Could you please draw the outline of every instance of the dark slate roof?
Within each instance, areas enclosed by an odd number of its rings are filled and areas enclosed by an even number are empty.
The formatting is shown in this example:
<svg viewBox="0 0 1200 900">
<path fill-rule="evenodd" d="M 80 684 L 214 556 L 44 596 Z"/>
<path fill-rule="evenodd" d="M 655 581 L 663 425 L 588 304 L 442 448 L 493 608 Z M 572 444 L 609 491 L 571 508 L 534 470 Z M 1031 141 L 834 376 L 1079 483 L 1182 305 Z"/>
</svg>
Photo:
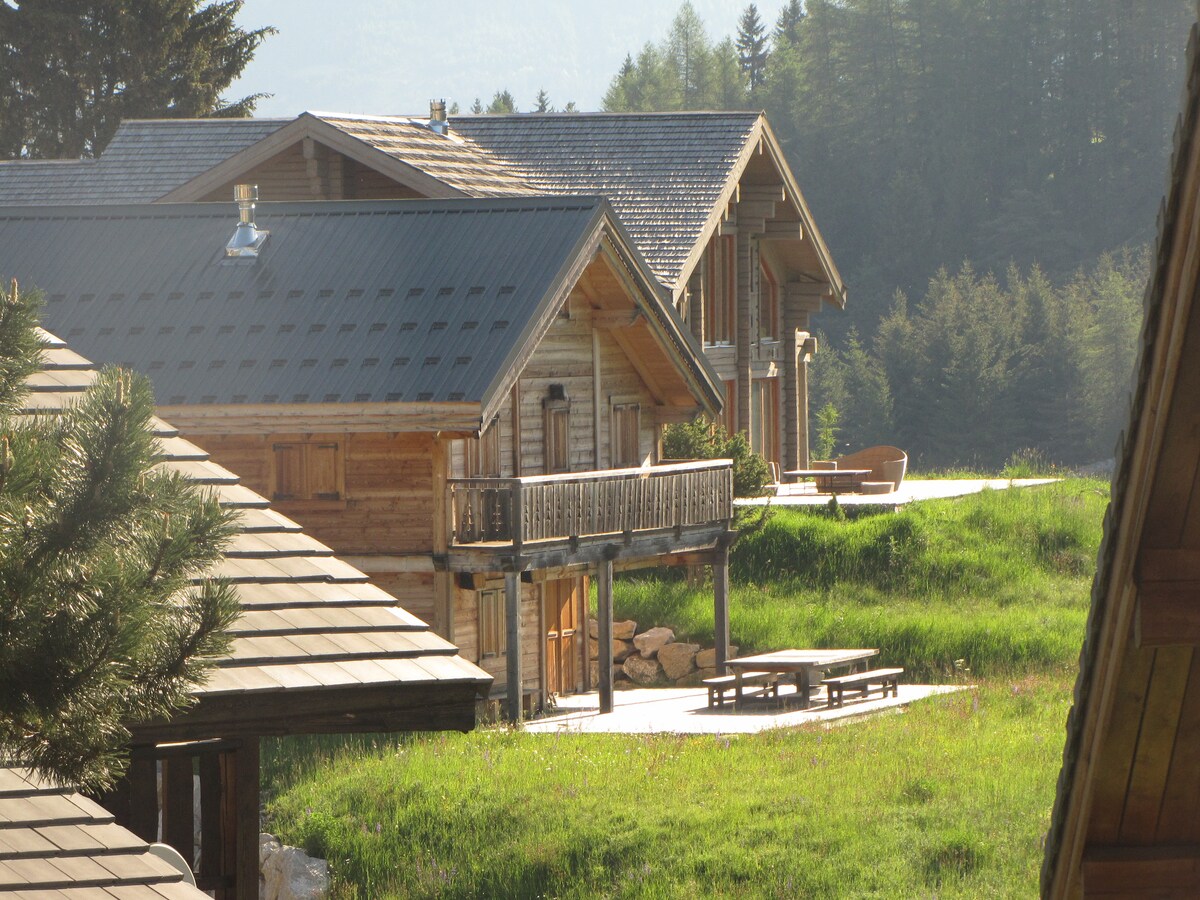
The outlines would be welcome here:
<svg viewBox="0 0 1200 900">
<path fill-rule="evenodd" d="M 451 132 L 465 137 L 520 169 L 537 190 L 556 194 L 595 194 L 607 198 L 658 278 L 666 285 L 674 285 L 691 250 L 700 238 L 761 116 L 756 112 L 697 112 L 685 113 L 614 114 L 610 113 L 458 116 L 450 117 Z"/>
<path fill-rule="evenodd" d="M 271 232 L 259 260 L 225 260 L 222 251 L 236 223 L 233 203 L 0 210 L 0 272 L 45 292 L 44 322 L 90 358 L 131 367 L 151 376 L 159 404 L 407 402 L 487 402 L 489 388 L 505 376 L 539 309 L 607 219 L 607 205 L 598 198 L 530 198 L 522 199 L 344 202 L 258 205 L 257 225 Z"/>
<path fill-rule="evenodd" d="M 516 196 L 544 193 L 531 187 L 516 167 L 456 135 L 442 135 L 430 129 L 428 121 L 401 117 L 360 116 L 316 112 L 309 114 L 379 151 L 412 166 L 469 196 L 477 197 Z"/>
<path fill-rule="evenodd" d="M 0 161 L 0 205 L 81 204 L 111 204 L 150 202 L 253 144 L 292 121 L 288 119 L 165 119 L 161 120 L 124 120 L 100 159 L 76 161 Z"/>
<path fill-rule="evenodd" d="M 164 466 L 215 492 L 223 506 L 239 511 L 239 529 L 213 571 L 203 574 L 226 577 L 234 584 L 243 612 L 231 628 L 232 646 L 193 693 L 201 699 L 302 689 L 348 689 L 385 685 L 397 688 L 472 685 L 485 690 L 493 680 L 485 672 L 458 656 L 455 647 L 431 631 L 428 625 L 397 606 L 394 597 L 369 583 L 366 574 L 335 557 L 331 549 L 304 534 L 298 524 L 270 509 L 268 500 L 240 485 L 237 475 L 210 461 L 206 452 L 181 437 L 169 424 L 157 419 L 151 423 L 160 445 Z M 95 376 L 95 366 L 48 333 L 42 371 L 31 376 L 23 413 L 52 414 L 75 401 Z"/>
<path fill-rule="evenodd" d="M 46 781 L 23 769 L 0 767 L 0 893 L 18 900 L 203 900 L 209 896 L 184 882 L 182 873 L 151 853 L 147 843 L 116 823 L 113 815 L 77 792 Z"/>
</svg>

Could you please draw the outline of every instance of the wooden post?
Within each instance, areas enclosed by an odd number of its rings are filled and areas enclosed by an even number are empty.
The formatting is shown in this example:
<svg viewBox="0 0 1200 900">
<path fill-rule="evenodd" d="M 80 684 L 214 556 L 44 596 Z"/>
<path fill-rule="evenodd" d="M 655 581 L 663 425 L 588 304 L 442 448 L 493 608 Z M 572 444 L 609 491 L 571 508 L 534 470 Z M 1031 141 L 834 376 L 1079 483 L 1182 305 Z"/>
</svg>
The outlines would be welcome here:
<svg viewBox="0 0 1200 900">
<path fill-rule="evenodd" d="M 256 736 L 244 739 L 241 747 L 235 752 L 236 764 L 236 817 L 237 823 L 236 846 L 236 900 L 258 900 L 259 877 L 260 789 L 260 763 L 259 740 Z"/>
<path fill-rule="evenodd" d="M 162 760 L 163 801 L 162 806 L 162 840 L 177 850 L 190 865 L 194 866 L 194 797 L 192 756 L 173 756 Z"/>
<path fill-rule="evenodd" d="M 789 428 L 789 434 L 794 434 L 796 443 L 796 467 L 803 469 L 810 468 L 810 435 L 808 393 L 808 365 L 809 355 L 806 349 L 810 346 L 808 334 L 804 334 L 796 353 L 795 369 L 792 381 L 795 393 L 794 402 L 789 408 L 789 414 L 796 416 L 794 427 Z"/>
<path fill-rule="evenodd" d="M 130 810 L 129 821 L 123 824 L 139 837 L 149 842 L 158 842 L 158 813 L 159 809 L 157 785 L 157 761 L 151 756 L 132 756 L 126 775 L 129 785 Z"/>
<path fill-rule="evenodd" d="M 729 551 L 727 546 L 721 546 L 714 553 L 713 572 L 714 594 L 715 660 L 717 676 L 726 674 L 725 663 L 729 657 L 730 639 L 729 612 Z"/>
<path fill-rule="evenodd" d="M 599 682 L 598 686 L 600 713 L 604 714 L 613 712 L 613 610 L 612 595 L 613 565 L 611 559 L 604 559 L 599 565 L 597 581 L 598 599 L 598 656 Z"/>
<path fill-rule="evenodd" d="M 520 573 L 514 570 L 505 572 L 506 630 L 506 656 L 507 678 L 506 717 L 512 723 L 520 723 L 522 714 L 522 657 L 521 634 L 521 594 Z"/>
<path fill-rule="evenodd" d="M 215 882 L 222 874 L 221 830 L 222 826 L 221 809 L 221 778 L 220 753 L 203 753 L 199 758 L 201 822 L 200 861 L 197 879 L 203 879 L 207 885 Z"/>
</svg>

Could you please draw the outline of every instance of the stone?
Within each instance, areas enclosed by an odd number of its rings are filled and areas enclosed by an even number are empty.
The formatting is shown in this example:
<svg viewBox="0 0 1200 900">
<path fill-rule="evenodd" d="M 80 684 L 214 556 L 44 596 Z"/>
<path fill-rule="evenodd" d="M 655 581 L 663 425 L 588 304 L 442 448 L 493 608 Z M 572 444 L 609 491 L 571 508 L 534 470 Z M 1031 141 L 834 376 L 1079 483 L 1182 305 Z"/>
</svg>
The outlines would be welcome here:
<svg viewBox="0 0 1200 900">
<path fill-rule="evenodd" d="M 695 665 L 699 668 L 715 668 L 716 652 L 715 648 L 709 648 L 699 651 L 696 656 Z M 731 645 L 729 649 L 729 658 L 737 657 L 738 647 Z"/>
<path fill-rule="evenodd" d="M 264 863 L 262 872 L 265 889 L 261 895 L 264 900 L 319 900 L 327 896 L 329 887 L 328 865 L 325 861 L 309 857 L 298 848 L 287 846 L 281 846 L 269 855 Z"/>
<path fill-rule="evenodd" d="M 665 677 L 671 681 L 678 681 L 696 669 L 694 661 L 700 648 L 699 644 L 674 642 L 663 645 L 658 651 L 657 659 L 663 670 Z"/>
<path fill-rule="evenodd" d="M 670 628 L 659 626 L 648 630 L 634 637 L 633 642 L 643 658 L 648 659 L 655 656 L 661 647 L 674 641 L 674 633 Z"/>
<path fill-rule="evenodd" d="M 622 667 L 631 681 L 643 686 L 655 685 L 661 682 L 663 674 L 662 668 L 656 659 L 646 658 L 640 655 L 634 655 L 625 660 Z"/>
<path fill-rule="evenodd" d="M 599 665 L 598 660 L 592 659 L 590 663 L 590 684 L 597 690 L 599 686 Z"/>
<path fill-rule="evenodd" d="M 632 641 L 613 639 L 613 657 L 615 662 L 622 662 L 636 651 Z"/>
<path fill-rule="evenodd" d="M 696 669 L 688 674 L 675 681 L 675 685 L 679 687 L 701 687 L 704 678 L 714 677 L 715 673 L 715 669 Z"/>
<path fill-rule="evenodd" d="M 619 640 L 633 640 L 636 633 L 637 627 L 636 621 L 630 620 L 614 621 L 613 626 L 613 638 Z"/>
</svg>

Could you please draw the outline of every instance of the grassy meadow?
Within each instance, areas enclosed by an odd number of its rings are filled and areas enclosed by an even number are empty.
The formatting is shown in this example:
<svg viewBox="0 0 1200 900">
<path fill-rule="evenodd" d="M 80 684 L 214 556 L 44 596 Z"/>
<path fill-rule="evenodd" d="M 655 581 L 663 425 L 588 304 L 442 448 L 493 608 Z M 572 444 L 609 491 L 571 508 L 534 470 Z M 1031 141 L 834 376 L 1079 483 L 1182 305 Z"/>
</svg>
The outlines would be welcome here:
<svg viewBox="0 0 1200 900">
<path fill-rule="evenodd" d="M 918 702 L 903 712 L 848 723 L 746 736 L 536 735 L 496 727 L 465 735 L 271 741 L 263 746 L 269 825 L 286 840 L 330 859 L 337 897 L 1022 897 L 1035 895 L 1099 536 L 1108 485 L 1075 478 L 1052 486 L 919 504 L 898 513 L 855 516 L 780 510 L 737 542 L 733 556 L 732 633 L 742 651 L 804 645 L 879 646 L 884 662 L 903 665 L 919 680 L 974 682 L 978 689 Z M 623 578 L 614 594 L 618 617 L 674 626 L 680 636 L 712 641 L 711 591 L 672 580 Z"/>
</svg>

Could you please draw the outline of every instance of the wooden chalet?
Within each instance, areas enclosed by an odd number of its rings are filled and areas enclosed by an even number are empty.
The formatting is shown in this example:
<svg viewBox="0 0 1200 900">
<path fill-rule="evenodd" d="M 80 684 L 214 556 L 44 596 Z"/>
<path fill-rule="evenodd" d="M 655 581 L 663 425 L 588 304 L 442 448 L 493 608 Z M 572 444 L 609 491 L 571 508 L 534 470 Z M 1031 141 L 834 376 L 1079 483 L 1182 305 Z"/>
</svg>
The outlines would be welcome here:
<svg viewBox="0 0 1200 900">
<path fill-rule="evenodd" d="M 598 672 L 589 671 L 586 577 L 598 576 L 602 632 L 611 620 L 611 571 L 664 564 L 714 566 L 720 660 L 728 640 L 727 556 L 732 510 L 732 475 L 729 460 L 660 464 L 661 426 L 720 411 L 721 385 L 602 198 L 512 198 L 480 200 L 262 204 L 255 224 L 268 234 L 257 257 L 230 259 L 223 251 L 236 223 L 232 203 L 0 211 L 0 240 L 21 283 L 46 291 L 45 320 L 90 356 L 144 372 L 154 381 L 161 412 L 287 514 L 292 515 L 495 678 L 511 716 L 548 695 L 599 686 L 611 704 L 611 640 L 600 639 Z"/>
<path fill-rule="evenodd" d="M 237 182 L 257 182 L 263 200 L 313 200 L 486 197 L 538 194 L 604 196 L 719 375 L 725 397 L 723 421 L 730 431 L 747 431 L 753 448 L 788 470 L 809 466 L 807 363 L 816 348 L 811 317 L 826 305 L 844 306 L 845 288 L 778 143 L 762 113 L 736 112 L 453 116 L 449 120 L 435 111 L 432 119 L 305 113 L 292 120 L 139 120 L 124 122 L 99 161 L 0 164 L 0 204 L 228 201 Z"/>
<path fill-rule="evenodd" d="M 145 842 L 161 840 L 194 861 L 199 887 L 227 900 L 258 897 L 259 741 L 265 735 L 472 729 L 477 705 L 493 680 L 361 573 L 311 537 L 164 421 L 152 423 L 164 465 L 216 494 L 223 505 L 239 511 L 238 530 L 212 574 L 232 581 L 243 610 L 231 629 L 232 647 L 193 692 L 194 705 L 169 720 L 132 725 L 131 765 L 117 790 L 101 800 L 119 822 Z M 58 799 L 17 804 L 25 820 L 6 810 L 6 790 L 25 791 L 0 769 L 0 887 L 40 871 L 49 883 L 59 877 L 54 870 L 107 882 L 105 872 L 154 875 L 136 860 L 99 859 L 100 869 L 77 855 L 131 852 L 131 844 L 117 829 L 84 827 L 72 807 L 100 816 L 93 805 Z M 41 371 L 31 376 L 22 415 L 54 415 L 73 402 L 95 377 L 95 366 L 48 333 Z M 11 849 L 20 859 L 53 849 L 35 838 L 5 829 L 13 822 L 24 822 L 62 851 L 44 864 L 10 862 L 3 855 Z M 120 897 L 192 896 L 154 881 L 112 893 Z M 105 893 L 77 894 L 53 884 L 29 881 L 30 897 L 105 897 Z M 198 800 L 201 818 L 199 847 L 194 844 L 194 807 Z M 72 822 L 42 821 L 58 809 Z"/>
<path fill-rule="evenodd" d="M 1042 893 L 1048 897 L 1194 898 L 1200 895 L 1200 576 L 1200 336 L 1200 129 L 1200 31 L 1193 27 L 1188 49 L 1189 75 L 1150 284 L 1131 419 L 1120 448 L 1081 663 L 1042 874 Z"/>
<path fill-rule="evenodd" d="M 18 900 L 205 900 L 210 896 L 185 881 L 184 873 L 150 851 L 149 843 L 116 823 L 112 814 L 78 792 L 43 780 L 27 770 L 0 766 L 0 893 Z"/>
</svg>

